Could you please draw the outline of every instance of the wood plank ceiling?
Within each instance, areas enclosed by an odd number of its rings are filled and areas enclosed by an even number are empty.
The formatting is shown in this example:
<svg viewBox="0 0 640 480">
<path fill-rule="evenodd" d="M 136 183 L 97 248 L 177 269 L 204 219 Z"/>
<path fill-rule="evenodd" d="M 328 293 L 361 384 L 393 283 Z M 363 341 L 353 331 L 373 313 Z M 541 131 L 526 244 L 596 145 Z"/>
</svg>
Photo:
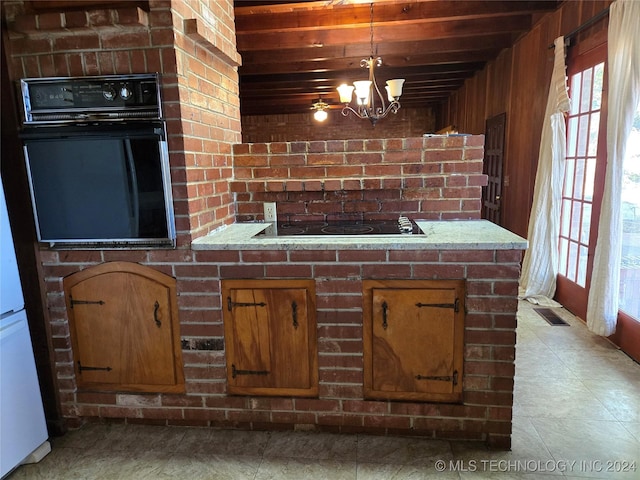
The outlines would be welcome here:
<svg viewBox="0 0 640 480">
<path fill-rule="evenodd" d="M 360 67 L 360 60 L 371 56 L 371 25 L 373 25 L 373 56 L 382 56 L 383 64 L 376 72 L 379 85 L 392 78 L 406 78 L 401 101 L 402 106 L 418 107 L 441 103 L 502 50 L 513 45 L 518 38 L 528 31 L 542 15 L 557 8 L 562 0 L 532 1 L 374 0 L 372 24 L 370 0 L 262 1 L 235 0 L 237 47 L 242 57 L 242 65 L 239 69 L 241 109 L 242 115 L 253 115 L 309 112 L 311 104 L 320 97 L 334 108 L 341 108 L 336 88 L 340 84 L 367 79 L 367 71 Z"/>
</svg>

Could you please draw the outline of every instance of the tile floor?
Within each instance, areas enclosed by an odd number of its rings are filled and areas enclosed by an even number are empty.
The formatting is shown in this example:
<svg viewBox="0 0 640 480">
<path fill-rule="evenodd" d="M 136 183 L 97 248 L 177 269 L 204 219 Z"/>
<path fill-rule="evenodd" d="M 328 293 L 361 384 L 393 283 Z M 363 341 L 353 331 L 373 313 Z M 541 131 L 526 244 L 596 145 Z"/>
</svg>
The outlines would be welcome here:
<svg viewBox="0 0 640 480">
<path fill-rule="evenodd" d="M 563 309 L 556 310 L 571 326 L 551 326 L 534 312 L 530 304 L 521 301 L 519 313 L 512 452 L 488 451 L 479 443 L 439 441 L 412 438 L 312 433 L 219 431 L 211 429 L 120 425 L 90 425 L 53 440 L 53 451 L 39 464 L 21 466 L 8 479 L 55 479 L 145 479 L 314 480 L 371 480 L 468 479 L 531 479 L 555 477 L 586 478 L 640 479 L 640 367 L 605 340 L 588 332 L 582 323 Z"/>
</svg>

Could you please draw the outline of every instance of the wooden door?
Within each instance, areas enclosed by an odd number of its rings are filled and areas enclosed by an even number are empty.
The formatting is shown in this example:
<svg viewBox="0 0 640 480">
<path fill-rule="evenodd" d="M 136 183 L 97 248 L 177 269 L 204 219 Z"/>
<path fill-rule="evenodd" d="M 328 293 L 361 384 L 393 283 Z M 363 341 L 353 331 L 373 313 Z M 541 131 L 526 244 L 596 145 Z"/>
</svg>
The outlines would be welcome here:
<svg viewBox="0 0 640 480">
<path fill-rule="evenodd" d="M 223 296 L 228 388 L 230 393 L 242 394 L 315 396 L 318 390 L 316 329 L 315 314 L 315 286 L 313 280 L 223 280 Z"/>
<path fill-rule="evenodd" d="M 502 194 L 504 145 L 506 121 L 506 113 L 503 113 L 486 120 L 485 145 L 485 149 L 483 169 L 483 173 L 487 175 L 488 179 L 488 184 L 482 190 L 482 218 L 486 219 L 496 224 L 500 225 L 501 221 L 501 212 Z"/>
<path fill-rule="evenodd" d="M 126 262 L 112 262 L 82 271 L 64 279 L 65 293 L 71 328 L 76 374 L 78 387 L 140 391 L 182 391 L 184 383 L 175 297 L 175 280 L 148 267 Z"/>
<path fill-rule="evenodd" d="M 462 379 L 464 296 L 464 285 L 462 281 L 401 281 L 389 282 L 365 281 L 364 335 L 365 375 L 365 395 L 370 398 L 457 401 L 461 399 Z"/>
</svg>

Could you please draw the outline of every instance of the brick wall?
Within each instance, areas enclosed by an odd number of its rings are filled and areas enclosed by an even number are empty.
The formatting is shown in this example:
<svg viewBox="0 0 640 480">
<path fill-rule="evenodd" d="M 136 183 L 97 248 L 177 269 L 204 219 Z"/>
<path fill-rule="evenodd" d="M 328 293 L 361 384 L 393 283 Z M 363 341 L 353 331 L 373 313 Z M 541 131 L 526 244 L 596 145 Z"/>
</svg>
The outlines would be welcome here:
<svg viewBox="0 0 640 480">
<path fill-rule="evenodd" d="M 313 119 L 311 110 L 306 114 L 242 115 L 242 143 L 268 143 L 275 142 L 313 140 L 374 138 L 378 139 L 387 138 L 414 137 L 421 136 L 425 133 L 431 133 L 435 131 L 437 122 L 436 118 L 439 110 L 429 106 L 420 108 L 412 108 L 402 107 L 396 115 L 391 115 L 378 123 L 374 128 L 369 121 L 354 119 L 353 115 L 346 117 L 342 116 L 339 109 L 331 109 L 327 120 L 323 122 L 318 122 Z"/>
<path fill-rule="evenodd" d="M 148 9 L 139 8 L 138 2 L 116 8 L 80 9 L 69 11 L 31 11 L 23 1 L 7 1 L 2 4 L 9 41 L 7 48 L 10 58 L 10 78 L 16 82 L 22 77 L 78 76 L 161 72 L 163 110 L 167 125 L 174 204 L 179 246 L 188 246 L 191 240 L 203 235 L 223 224 L 233 222 L 234 208 L 227 184 L 232 175 L 231 162 L 231 145 L 240 142 L 240 123 L 237 67 L 239 60 L 235 47 L 235 36 L 232 1 L 148 0 Z"/>
<path fill-rule="evenodd" d="M 521 251 L 508 250 L 452 251 L 370 250 L 329 250 L 317 251 L 187 251 L 43 251 L 44 268 L 63 413 L 71 426 L 89 419 L 250 429 L 279 429 L 315 425 L 318 430 L 420 435 L 437 438 L 481 440 L 494 447 L 509 448 L 511 427 L 518 277 Z M 76 390 L 68 325 L 62 290 L 62 276 L 103 262 L 116 260 L 140 262 L 174 276 L 178 280 L 179 308 L 186 386 L 186 394 L 139 394 L 80 392 Z M 393 279 L 467 279 L 463 389 L 463 404 L 373 401 L 363 399 L 362 314 L 362 278 Z M 319 398 L 278 398 L 227 396 L 220 286 L 220 280 L 228 278 L 314 278 L 316 282 L 320 389 Z"/>
<path fill-rule="evenodd" d="M 177 218 L 177 229 L 190 232 L 190 239 L 195 239 L 226 223 L 232 223 L 234 215 L 233 199 L 227 183 L 233 177 L 231 154 L 232 145 L 240 142 L 240 123 L 238 78 L 237 67 L 241 61 L 235 47 L 235 30 L 232 1 L 204 0 L 179 0 L 171 2 L 174 34 L 178 90 L 177 105 L 181 122 L 180 131 L 175 132 L 175 149 L 170 146 L 173 156 L 180 157 L 185 169 L 173 176 L 174 193 L 180 195 L 177 201 L 186 202 L 187 218 Z"/>
<path fill-rule="evenodd" d="M 401 213 L 424 219 L 479 219 L 481 209 L 481 189 L 486 183 L 486 176 L 482 174 L 484 136 L 475 136 L 424 137 L 385 139 L 313 141 L 309 142 L 282 142 L 263 144 L 240 144 L 234 146 L 234 167 L 235 177 L 230 189 L 235 193 L 238 218 L 244 222 L 263 219 L 263 201 L 276 201 L 280 220 L 321 220 L 341 218 L 394 219 Z"/>
</svg>

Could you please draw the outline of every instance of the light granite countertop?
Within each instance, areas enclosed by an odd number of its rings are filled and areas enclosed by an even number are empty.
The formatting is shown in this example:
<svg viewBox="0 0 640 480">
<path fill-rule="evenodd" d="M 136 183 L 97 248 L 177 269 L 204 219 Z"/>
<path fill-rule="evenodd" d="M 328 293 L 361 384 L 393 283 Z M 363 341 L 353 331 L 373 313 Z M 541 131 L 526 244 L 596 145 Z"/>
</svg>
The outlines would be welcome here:
<svg viewBox="0 0 640 480">
<path fill-rule="evenodd" d="M 226 226 L 206 236 L 196 239 L 191 245 L 193 250 L 348 250 L 352 249 L 367 250 L 525 250 L 528 245 L 527 240 L 497 225 L 485 220 L 466 220 L 436 221 L 414 220 L 424 234 L 402 235 L 332 235 L 310 236 L 277 236 L 257 235 L 268 227 L 271 223 L 237 223 Z"/>
</svg>

